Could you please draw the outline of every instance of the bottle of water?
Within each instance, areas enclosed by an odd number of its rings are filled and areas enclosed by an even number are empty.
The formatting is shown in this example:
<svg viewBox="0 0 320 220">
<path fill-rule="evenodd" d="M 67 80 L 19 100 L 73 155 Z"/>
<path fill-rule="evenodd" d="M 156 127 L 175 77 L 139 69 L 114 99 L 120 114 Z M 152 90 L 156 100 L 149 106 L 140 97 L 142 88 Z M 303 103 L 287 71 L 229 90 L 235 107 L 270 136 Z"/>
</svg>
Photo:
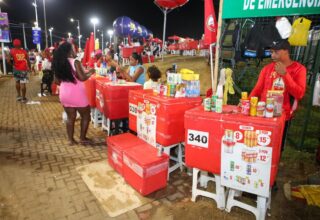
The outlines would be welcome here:
<svg viewBox="0 0 320 220">
<path fill-rule="evenodd" d="M 112 82 L 115 83 L 117 82 L 117 77 L 116 72 L 115 70 L 112 74 Z"/>
</svg>

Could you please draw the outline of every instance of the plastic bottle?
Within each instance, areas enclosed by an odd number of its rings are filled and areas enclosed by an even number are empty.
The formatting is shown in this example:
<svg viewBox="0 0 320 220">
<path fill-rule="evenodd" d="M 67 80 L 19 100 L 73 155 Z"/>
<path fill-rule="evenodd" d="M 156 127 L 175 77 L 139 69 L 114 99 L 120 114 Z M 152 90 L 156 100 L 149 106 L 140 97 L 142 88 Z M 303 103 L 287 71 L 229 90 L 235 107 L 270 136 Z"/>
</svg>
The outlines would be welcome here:
<svg viewBox="0 0 320 220">
<path fill-rule="evenodd" d="M 115 70 L 112 74 L 112 82 L 115 83 L 117 82 L 117 77 L 116 72 Z"/>
</svg>

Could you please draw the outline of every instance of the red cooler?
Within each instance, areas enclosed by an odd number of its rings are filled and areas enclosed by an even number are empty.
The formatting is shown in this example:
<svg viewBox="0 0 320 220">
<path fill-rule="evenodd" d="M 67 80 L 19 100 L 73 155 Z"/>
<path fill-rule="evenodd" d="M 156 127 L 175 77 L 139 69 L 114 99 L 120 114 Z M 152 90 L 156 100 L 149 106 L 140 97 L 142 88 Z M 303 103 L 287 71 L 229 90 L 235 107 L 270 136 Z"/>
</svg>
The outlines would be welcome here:
<svg viewBox="0 0 320 220">
<path fill-rule="evenodd" d="M 145 144 L 140 146 L 131 148 L 125 150 L 123 156 L 123 172 L 125 180 L 134 188 L 143 195 L 147 195 L 162 188 L 166 187 L 167 183 L 167 178 L 169 161 L 169 157 L 165 154 L 159 157 L 157 155 L 157 149 L 148 144 Z"/>
<path fill-rule="evenodd" d="M 140 139 L 136 136 L 130 133 L 125 133 L 119 135 L 108 137 L 106 139 L 108 155 L 108 161 L 111 166 L 120 174 L 123 176 L 123 152 L 127 149 L 141 145 L 144 145 L 145 143 L 144 141 Z"/>
<path fill-rule="evenodd" d="M 221 142 L 226 130 L 231 131 L 233 136 L 237 143 L 243 143 L 247 145 L 260 146 L 257 142 L 258 140 L 262 147 L 265 141 L 265 146 L 272 147 L 271 173 L 270 184 L 272 186 L 276 177 L 280 156 L 282 136 L 285 120 L 285 115 L 276 118 L 266 118 L 246 116 L 236 112 L 237 106 L 223 106 L 223 113 L 221 114 L 213 112 L 205 112 L 202 106 L 190 110 L 185 112 L 185 156 L 186 166 L 193 167 L 220 175 L 221 151 Z M 256 134 L 260 134 L 262 135 L 257 137 Z"/>
<path fill-rule="evenodd" d="M 156 142 L 164 146 L 168 146 L 179 143 L 184 141 L 184 115 L 185 111 L 193 108 L 197 106 L 201 105 L 202 100 L 200 97 L 192 98 L 173 98 L 164 96 L 150 95 L 145 95 L 144 102 L 149 102 L 157 106 L 156 113 Z"/>
<path fill-rule="evenodd" d="M 95 99 L 96 103 L 96 107 L 102 114 L 104 109 L 105 104 L 104 102 L 103 93 L 105 85 L 105 83 L 109 82 L 111 81 L 107 78 L 103 77 L 97 77 L 96 80 L 96 97 Z"/>
<path fill-rule="evenodd" d="M 103 93 L 105 106 L 104 107 L 104 115 L 111 120 L 118 119 L 128 118 L 129 114 L 129 91 L 132 90 L 140 90 L 143 88 L 141 84 L 136 83 L 132 82 L 127 82 L 124 84 L 114 84 L 110 82 L 110 83 L 105 84 L 104 92 Z"/>
<path fill-rule="evenodd" d="M 152 94 L 154 90 L 150 89 L 146 89 L 148 90 L 130 90 L 129 93 L 129 129 L 135 132 L 137 132 L 137 110 L 138 102 L 142 102 L 145 95 L 148 94 Z"/>
</svg>

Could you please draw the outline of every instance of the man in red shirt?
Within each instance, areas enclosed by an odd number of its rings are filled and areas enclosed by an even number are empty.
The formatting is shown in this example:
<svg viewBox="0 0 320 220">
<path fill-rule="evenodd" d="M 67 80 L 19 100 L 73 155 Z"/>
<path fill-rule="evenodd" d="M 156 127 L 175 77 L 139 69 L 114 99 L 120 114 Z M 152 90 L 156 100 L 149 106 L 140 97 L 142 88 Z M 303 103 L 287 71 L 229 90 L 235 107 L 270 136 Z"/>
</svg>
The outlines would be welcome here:
<svg viewBox="0 0 320 220">
<path fill-rule="evenodd" d="M 273 62 L 267 65 L 261 70 L 257 83 L 254 88 L 251 92 L 250 97 L 255 96 L 259 97 L 259 100 L 266 101 L 268 90 L 274 90 L 283 91 L 283 110 L 286 115 L 286 122 L 282 142 L 281 150 L 283 151 L 288 128 L 293 115 L 294 110 L 297 108 L 298 101 L 302 99 L 305 94 L 306 86 L 306 68 L 301 64 L 295 61 L 291 60 L 289 52 L 290 52 L 290 43 L 286 40 L 280 40 L 275 42 L 270 46 L 271 52 L 271 57 Z"/>
<path fill-rule="evenodd" d="M 31 68 L 30 67 L 30 63 L 27 51 L 22 48 L 21 45 L 21 41 L 18 39 L 13 39 L 13 46 L 15 47 L 10 50 L 10 55 L 13 59 L 13 71 L 14 77 L 16 81 L 17 101 L 26 102 L 27 102 L 26 95 L 26 84 L 28 81 L 28 72 Z"/>
</svg>

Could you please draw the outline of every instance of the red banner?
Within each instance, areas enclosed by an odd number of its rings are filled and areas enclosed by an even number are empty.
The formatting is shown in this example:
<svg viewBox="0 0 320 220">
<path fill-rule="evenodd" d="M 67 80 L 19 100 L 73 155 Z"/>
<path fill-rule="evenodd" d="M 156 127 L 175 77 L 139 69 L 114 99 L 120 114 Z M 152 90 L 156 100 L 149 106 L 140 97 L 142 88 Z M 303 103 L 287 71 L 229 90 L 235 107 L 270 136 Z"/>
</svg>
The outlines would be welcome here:
<svg viewBox="0 0 320 220">
<path fill-rule="evenodd" d="M 205 0 L 205 13 L 204 24 L 205 34 L 204 43 L 207 45 L 211 44 L 216 42 L 217 30 L 217 22 L 213 5 L 213 0 Z"/>
</svg>

